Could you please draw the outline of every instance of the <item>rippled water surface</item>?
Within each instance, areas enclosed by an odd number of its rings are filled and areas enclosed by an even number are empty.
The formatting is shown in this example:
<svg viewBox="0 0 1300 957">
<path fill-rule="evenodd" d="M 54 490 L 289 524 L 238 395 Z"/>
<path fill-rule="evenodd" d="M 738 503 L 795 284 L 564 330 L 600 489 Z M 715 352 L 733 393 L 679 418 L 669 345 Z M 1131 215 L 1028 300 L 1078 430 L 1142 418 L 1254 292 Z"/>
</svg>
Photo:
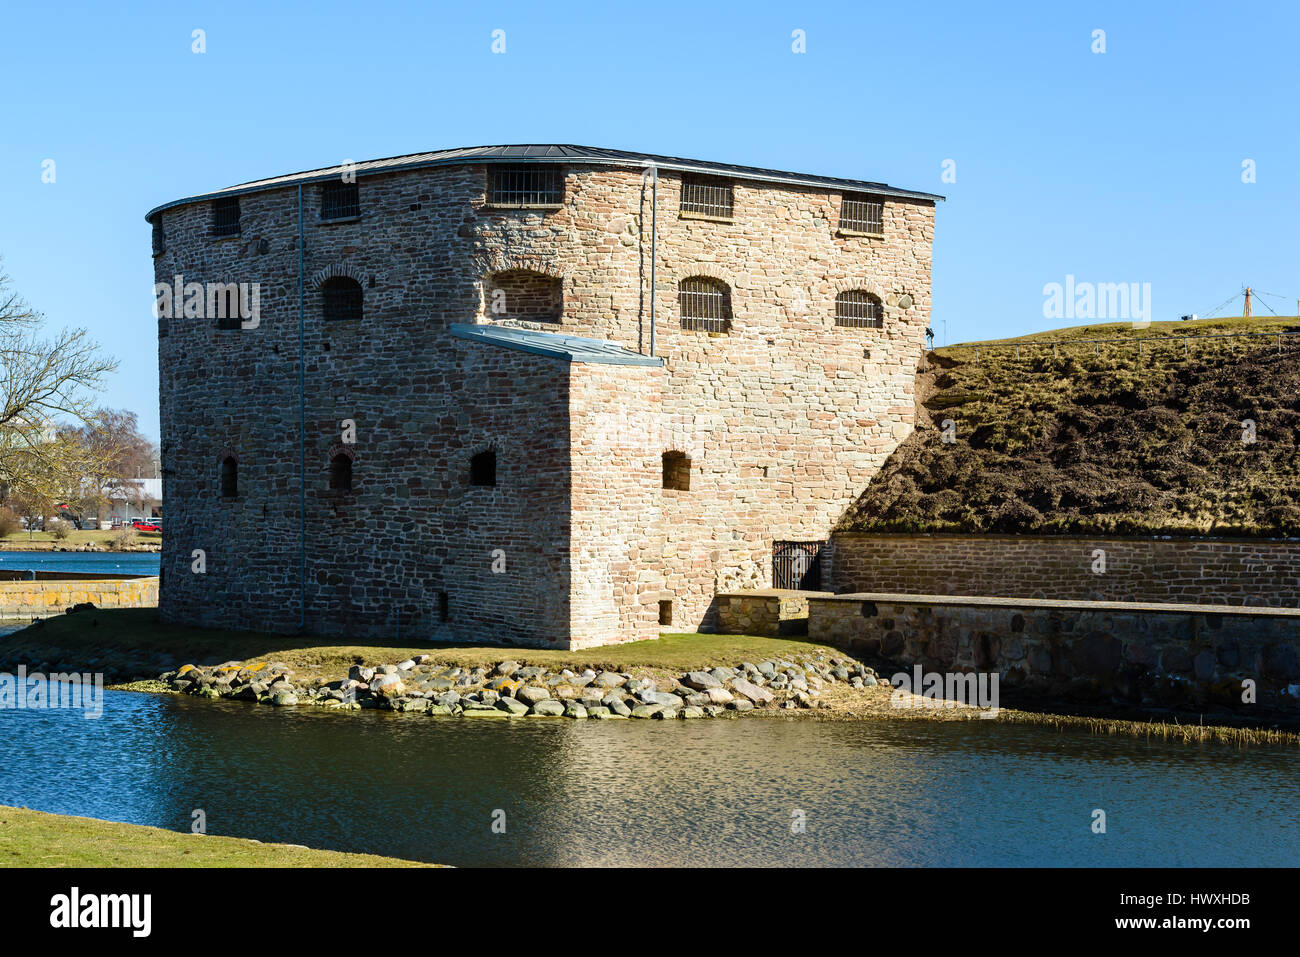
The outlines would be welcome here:
<svg viewBox="0 0 1300 957">
<path fill-rule="evenodd" d="M 99 721 L 71 711 L 0 711 L 0 804 L 188 830 L 193 809 L 203 808 L 212 833 L 462 865 L 1300 865 L 1295 752 L 1285 749 L 1171 745 L 989 724 L 831 723 L 781 719 L 626 721 L 444 719 L 376 712 L 332 713 L 109 691 Z M 1089 826 L 1096 807 L 1107 812 L 1108 833 L 1094 836 Z M 491 832 L 495 810 L 505 811 L 506 834 Z M 795 810 L 806 815 L 806 833 L 790 833 Z"/>
<path fill-rule="evenodd" d="M 44 552 L 27 552 L 0 550 L 0 570 L 37 570 L 157 575 L 160 567 L 160 553 Z"/>
</svg>

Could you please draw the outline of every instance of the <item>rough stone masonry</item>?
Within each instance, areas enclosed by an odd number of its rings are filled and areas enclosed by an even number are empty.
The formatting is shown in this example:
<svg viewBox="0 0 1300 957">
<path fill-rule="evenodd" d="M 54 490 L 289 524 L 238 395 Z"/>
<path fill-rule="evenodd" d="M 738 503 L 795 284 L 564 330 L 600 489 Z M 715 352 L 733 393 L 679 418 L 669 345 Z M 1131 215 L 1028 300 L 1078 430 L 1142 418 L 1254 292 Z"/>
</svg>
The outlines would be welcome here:
<svg viewBox="0 0 1300 957">
<path fill-rule="evenodd" d="M 715 626 L 717 593 L 773 585 L 773 547 L 780 542 L 822 542 L 914 422 L 913 382 L 929 320 L 935 196 L 869 183 L 581 147 L 531 146 L 449 150 L 280 177 L 176 201 L 153 210 L 155 281 L 186 293 L 158 318 L 163 470 L 168 508 L 160 603 L 165 620 L 210 626 L 577 648 Z M 232 322 L 212 284 L 257 284 L 257 321 Z"/>
</svg>

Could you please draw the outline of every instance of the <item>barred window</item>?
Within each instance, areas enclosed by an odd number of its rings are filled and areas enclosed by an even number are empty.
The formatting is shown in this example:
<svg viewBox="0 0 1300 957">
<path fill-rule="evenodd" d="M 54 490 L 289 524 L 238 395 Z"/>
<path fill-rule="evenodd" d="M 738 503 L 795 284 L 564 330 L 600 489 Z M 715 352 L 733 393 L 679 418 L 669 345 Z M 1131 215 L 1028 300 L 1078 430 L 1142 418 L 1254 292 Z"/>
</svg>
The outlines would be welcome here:
<svg viewBox="0 0 1300 957">
<path fill-rule="evenodd" d="M 321 196 L 321 220 L 329 220 L 359 217 L 359 189 L 356 183 L 334 182 L 323 185 Z"/>
<path fill-rule="evenodd" d="M 730 180 L 702 176 L 684 175 L 682 179 L 680 211 L 726 218 L 733 217 L 733 185 Z"/>
<path fill-rule="evenodd" d="M 883 313 L 882 304 L 879 298 L 862 290 L 848 290 L 837 295 L 835 305 L 835 326 L 866 328 L 883 328 Z"/>
<path fill-rule="evenodd" d="M 720 332 L 729 332 L 732 318 L 730 291 L 726 284 L 708 277 L 694 277 L 683 280 L 679 285 L 679 302 L 682 328 L 695 331 Z"/>
<path fill-rule="evenodd" d="M 492 206 L 505 207 L 529 207 L 562 205 L 564 197 L 564 179 L 561 168 L 551 165 L 534 165 L 522 167 L 489 167 L 488 203 Z"/>
<path fill-rule="evenodd" d="M 238 197 L 230 197 L 214 200 L 212 207 L 212 233 L 213 237 L 235 236 L 240 234 L 240 202 Z"/>
<path fill-rule="evenodd" d="M 323 318 L 327 321 L 344 320 L 361 320 L 363 316 L 363 291 L 360 283 L 349 277 L 344 276 L 328 278 L 322 285 Z"/>
<path fill-rule="evenodd" d="M 839 228 L 860 232 L 878 234 L 883 234 L 883 202 L 880 198 L 867 195 L 845 193 L 842 199 L 839 223 Z"/>
<path fill-rule="evenodd" d="M 160 255 L 165 252 L 165 232 L 162 224 L 161 213 L 152 219 L 152 251 L 155 256 Z"/>
</svg>

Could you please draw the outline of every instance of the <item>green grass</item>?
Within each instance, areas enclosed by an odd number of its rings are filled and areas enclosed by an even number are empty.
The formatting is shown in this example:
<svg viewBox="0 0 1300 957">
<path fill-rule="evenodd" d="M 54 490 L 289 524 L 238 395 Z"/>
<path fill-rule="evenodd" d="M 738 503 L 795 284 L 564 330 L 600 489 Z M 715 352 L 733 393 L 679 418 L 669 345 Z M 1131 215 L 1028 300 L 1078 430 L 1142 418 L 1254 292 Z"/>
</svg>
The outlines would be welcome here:
<svg viewBox="0 0 1300 957">
<path fill-rule="evenodd" d="M 893 454 L 840 526 L 865 531 L 1084 534 L 1206 534 L 1275 536 L 1300 534 L 1300 335 L 1283 337 L 1280 352 L 1276 332 L 1300 331 L 1300 319 L 1270 317 L 1159 323 L 1138 330 L 1127 324 L 1081 326 L 1002 340 L 962 344 L 935 350 L 918 381 L 918 428 Z M 1242 442 L 1244 419 L 1255 422 L 1255 443 Z M 1250 339 L 1209 338 L 1231 332 L 1265 333 Z M 943 443 L 943 421 L 952 420 L 956 441 Z M 1082 341 L 1101 337 L 1122 341 L 1100 344 Z"/>
<path fill-rule="evenodd" d="M 212 835 L 199 836 L 156 828 L 0 806 L 0 866 L 21 867 L 236 867 L 326 867 L 330 868 L 399 867 L 425 867 L 429 865 L 386 857 L 319 850 Z"/>
<path fill-rule="evenodd" d="M 115 532 L 100 530 L 82 530 L 74 529 L 62 541 L 47 531 L 21 531 L 13 533 L 0 540 L 7 544 L 18 545 L 32 543 L 51 543 L 55 545 L 77 546 L 91 543 L 108 547 L 113 547 Z M 161 533 L 145 532 L 136 532 L 136 541 L 140 544 L 161 542 Z"/>
<path fill-rule="evenodd" d="M 174 656 L 179 664 L 213 665 L 229 661 L 278 661 L 301 673 L 310 672 L 330 680 L 343 677 L 352 663 L 389 664 L 420 654 L 430 655 L 435 662 L 470 666 L 500 662 L 508 658 L 553 669 L 567 667 L 619 670 L 659 669 L 677 672 L 801 654 L 842 654 L 831 647 L 799 640 L 753 636 L 702 634 L 667 634 L 659 639 L 576 651 L 522 648 L 487 645 L 413 644 L 405 640 L 372 639 L 362 644 L 346 638 L 301 637 L 172 625 L 159 621 L 156 609 L 107 609 L 53 617 L 0 640 L 0 651 L 10 655 L 30 649 L 28 657 L 37 660 L 59 653 L 74 660 L 92 656 L 146 662 L 161 654 Z"/>
</svg>

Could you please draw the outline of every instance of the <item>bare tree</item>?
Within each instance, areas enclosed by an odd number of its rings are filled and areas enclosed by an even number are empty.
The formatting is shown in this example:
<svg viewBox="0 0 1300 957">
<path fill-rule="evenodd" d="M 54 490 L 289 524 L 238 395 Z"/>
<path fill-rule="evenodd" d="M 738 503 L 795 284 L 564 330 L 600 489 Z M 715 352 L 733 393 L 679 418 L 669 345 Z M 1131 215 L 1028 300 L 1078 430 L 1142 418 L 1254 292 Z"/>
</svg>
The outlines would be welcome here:
<svg viewBox="0 0 1300 957">
<path fill-rule="evenodd" d="M 84 329 L 61 330 L 52 338 L 42 337 L 43 318 L 11 288 L 9 278 L 0 270 L 0 483 L 11 497 L 30 503 L 29 508 L 44 508 L 64 498 L 86 472 L 87 458 L 95 454 L 62 424 L 70 421 L 89 426 L 95 414 L 94 393 L 102 388 L 105 376 L 117 368 L 117 362 L 103 354 Z"/>
</svg>

